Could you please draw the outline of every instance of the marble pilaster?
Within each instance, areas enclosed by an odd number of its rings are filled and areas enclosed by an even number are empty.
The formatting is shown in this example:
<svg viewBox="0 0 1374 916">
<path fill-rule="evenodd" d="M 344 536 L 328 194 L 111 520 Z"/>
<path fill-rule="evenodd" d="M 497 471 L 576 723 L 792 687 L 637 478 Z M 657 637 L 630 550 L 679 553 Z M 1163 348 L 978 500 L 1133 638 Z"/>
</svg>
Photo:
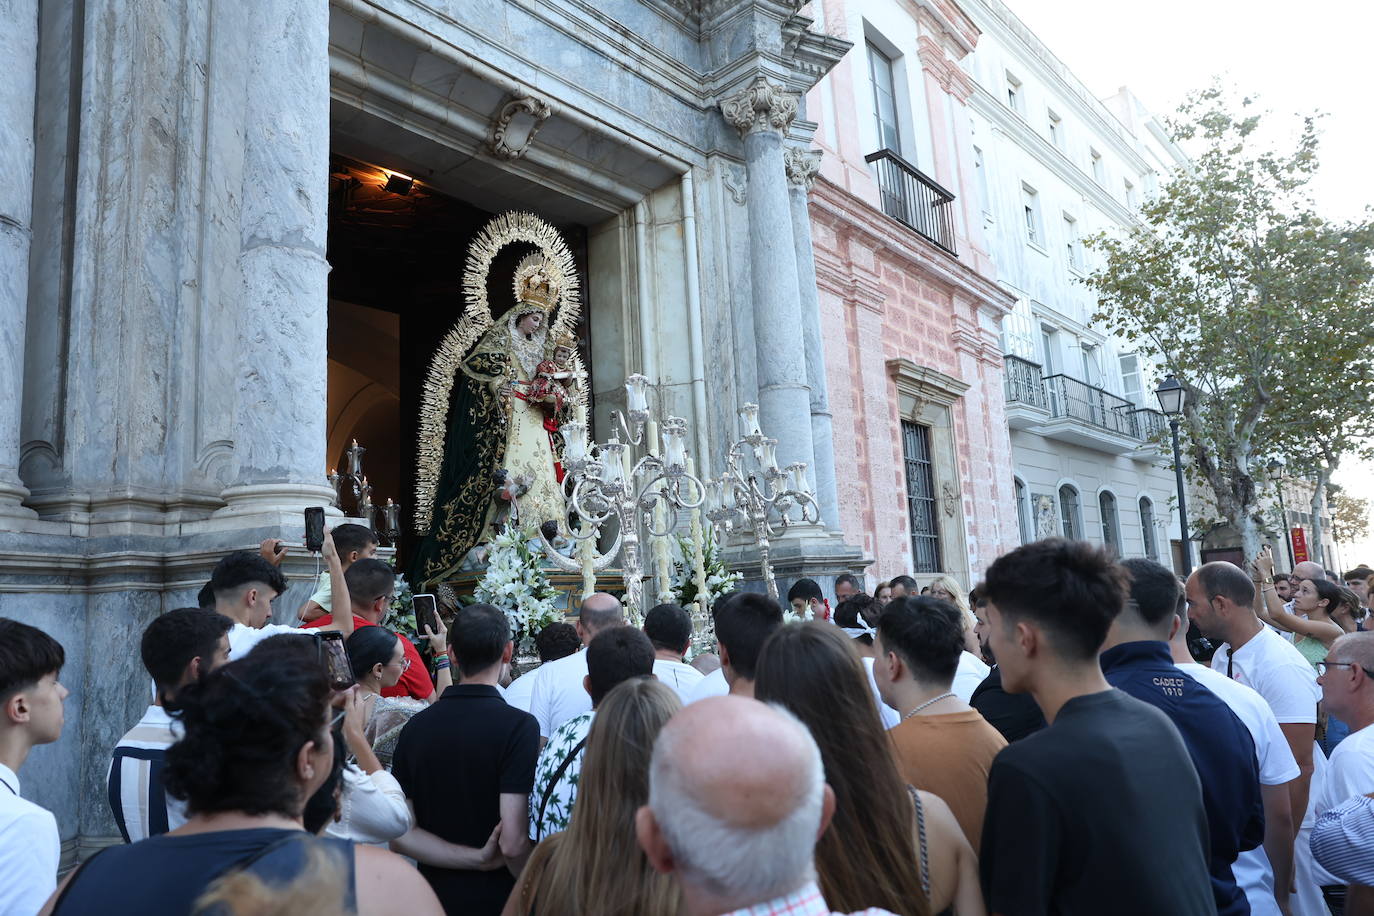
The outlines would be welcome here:
<svg viewBox="0 0 1374 916">
<path fill-rule="evenodd" d="M 811 471 L 823 522 L 829 530 L 840 531 L 832 429 L 821 328 L 815 264 L 807 196 L 819 170 L 822 151 L 788 147 L 784 158 L 788 181 L 808 386 L 810 390 L 810 417 L 814 459 Z"/>
<path fill-rule="evenodd" d="M 251 43 L 242 191 L 239 320 L 234 441 L 237 476 L 223 494 L 229 515 L 329 505 L 333 492 L 325 485 L 326 393 L 319 381 L 327 376 L 327 275 L 326 248 L 330 127 L 329 5 L 311 0 L 292 0 L 286 3 L 257 0 L 258 15 L 244 16 L 244 28 L 253 27 L 258 37 Z"/>
<path fill-rule="evenodd" d="M 801 304 L 786 174 L 783 159 L 783 134 L 797 113 L 798 97 L 759 74 L 748 87 L 720 103 L 725 120 L 742 135 L 746 164 L 752 306 L 761 425 L 768 435 L 778 440 L 777 455 L 780 466 L 802 461 L 812 467 L 814 459 Z"/>
<path fill-rule="evenodd" d="M 7 76 L 0 84 L 0 212 L 0 385 L 5 393 L 0 399 L 0 516 L 35 516 L 33 511 L 20 505 L 29 494 L 18 475 L 28 284 L 34 166 L 34 130 L 38 42 L 38 0 L 11 0 L 0 4 L 0 60 L 6 61 Z"/>
</svg>

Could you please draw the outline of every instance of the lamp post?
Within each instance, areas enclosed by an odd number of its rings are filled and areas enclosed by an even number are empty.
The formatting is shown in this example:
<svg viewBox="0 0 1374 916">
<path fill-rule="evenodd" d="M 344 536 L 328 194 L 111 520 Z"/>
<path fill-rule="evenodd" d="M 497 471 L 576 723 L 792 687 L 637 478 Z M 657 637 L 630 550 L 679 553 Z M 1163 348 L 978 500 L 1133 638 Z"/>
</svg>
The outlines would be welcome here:
<svg viewBox="0 0 1374 916">
<path fill-rule="evenodd" d="M 1283 478 L 1282 473 L 1285 463 L 1278 457 L 1270 460 L 1267 466 L 1271 476 L 1275 478 L 1281 518 L 1281 524 L 1289 561 L 1288 569 L 1291 571 L 1295 566 L 1294 553 L 1283 494 Z"/>
<path fill-rule="evenodd" d="M 1185 394 L 1185 389 L 1171 373 L 1159 386 L 1155 392 L 1161 406 L 1162 412 L 1170 418 L 1180 520 L 1182 561 L 1183 565 L 1182 573 L 1186 577 L 1192 573 L 1192 562 L 1186 501 L 1185 484 L 1181 456 L 1179 433 L 1179 416 L 1182 412 Z"/>
</svg>

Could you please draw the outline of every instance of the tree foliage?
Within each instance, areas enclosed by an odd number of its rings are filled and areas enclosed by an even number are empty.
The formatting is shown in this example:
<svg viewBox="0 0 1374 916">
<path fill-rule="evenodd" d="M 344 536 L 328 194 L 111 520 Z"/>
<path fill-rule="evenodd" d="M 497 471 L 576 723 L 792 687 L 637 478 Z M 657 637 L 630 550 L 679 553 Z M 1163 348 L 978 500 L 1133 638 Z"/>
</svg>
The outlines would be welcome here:
<svg viewBox="0 0 1374 916">
<path fill-rule="evenodd" d="M 1261 116 L 1251 98 L 1233 102 L 1215 87 L 1191 95 L 1169 126 L 1176 141 L 1194 157 L 1190 168 L 1179 171 L 1140 209 L 1141 225 L 1123 237 L 1097 236 L 1089 244 L 1103 255 L 1101 266 L 1086 279 L 1100 300 L 1097 317 L 1176 377 L 1187 391 L 1183 421 L 1189 472 L 1206 488 L 1220 514 L 1241 534 L 1247 554 L 1258 551 L 1261 526 L 1256 478 L 1261 464 L 1276 454 L 1285 454 L 1291 465 L 1320 459 L 1318 441 L 1329 443 L 1334 460 L 1353 447 L 1353 416 L 1364 417 L 1374 400 L 1373 323 L 1374 220 L 1346 224 L 1325 220 L 1316 213 L 1306 188 L 1318 165 L 1318 134 L 1314 118 L 1303 119 L 1295 143 L 1281 150 L 1260 140 Z"/>
</svg>

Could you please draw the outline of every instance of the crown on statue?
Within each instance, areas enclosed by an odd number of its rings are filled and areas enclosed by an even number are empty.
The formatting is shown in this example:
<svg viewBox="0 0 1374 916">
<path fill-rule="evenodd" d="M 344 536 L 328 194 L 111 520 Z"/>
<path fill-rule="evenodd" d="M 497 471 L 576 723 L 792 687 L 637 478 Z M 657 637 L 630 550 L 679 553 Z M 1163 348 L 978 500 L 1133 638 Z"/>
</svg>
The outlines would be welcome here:
<svg viewBox="0 0 1374 916">
<path fill-rule="evenodd" d="M 534 253 L 522 259 L 516 269 L 514 277 L 514 291 L 517 302 L 526 305 L 531 305 L 546 313 L 550 312 L 558 302 L 562 287 L 561 279 L 548 261 L 542 254 Z"/>
<path fill-rule="evenodd" d="M 573 352 L 577 352 L 578 340 L 576 336 L 570 333 L 564 332 L 557 337 L 554 344 L 555 348 L 565 348 Z"/>
</svg>

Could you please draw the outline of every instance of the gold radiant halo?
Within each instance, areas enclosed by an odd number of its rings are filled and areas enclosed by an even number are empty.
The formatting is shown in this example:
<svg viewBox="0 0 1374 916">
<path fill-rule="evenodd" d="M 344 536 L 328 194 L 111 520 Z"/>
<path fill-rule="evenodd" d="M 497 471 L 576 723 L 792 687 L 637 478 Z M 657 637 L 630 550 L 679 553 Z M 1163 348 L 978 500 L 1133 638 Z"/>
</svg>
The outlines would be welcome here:
<svg viewBox="0 0 1374 916">
<path fill-rule="evenodd" d="M 494 323 L 487 295 L 486 279 L 496 254 L 510 243 L 525 242 L 536 246 L 546 261 L 545 267 L 560 286 L 561 300 L 549 329 L 549 341 L 571 333 L 580 318 L 581 305 L 575 260 L 560 233 L 551 224 L 527 211 L 508 211 L 493 218 L 478 234 L 469 246 L 462 283 L 465 305 L 463 313 L 435 351 L 424 385 L 417 442 L 417 476 L 415 488 L 415 531 L 426 535 L 432 522 L 436 487 L 443 461 L 448 409 L 454 381 L 463 358 Z M 579 384 L 573 393 L 572 405 L 587 408 L 586 384 Z M 574 352 L 571 364 L 579 383 L 585 381 L 585 370 L 579 354 Z"/>
</svg>

